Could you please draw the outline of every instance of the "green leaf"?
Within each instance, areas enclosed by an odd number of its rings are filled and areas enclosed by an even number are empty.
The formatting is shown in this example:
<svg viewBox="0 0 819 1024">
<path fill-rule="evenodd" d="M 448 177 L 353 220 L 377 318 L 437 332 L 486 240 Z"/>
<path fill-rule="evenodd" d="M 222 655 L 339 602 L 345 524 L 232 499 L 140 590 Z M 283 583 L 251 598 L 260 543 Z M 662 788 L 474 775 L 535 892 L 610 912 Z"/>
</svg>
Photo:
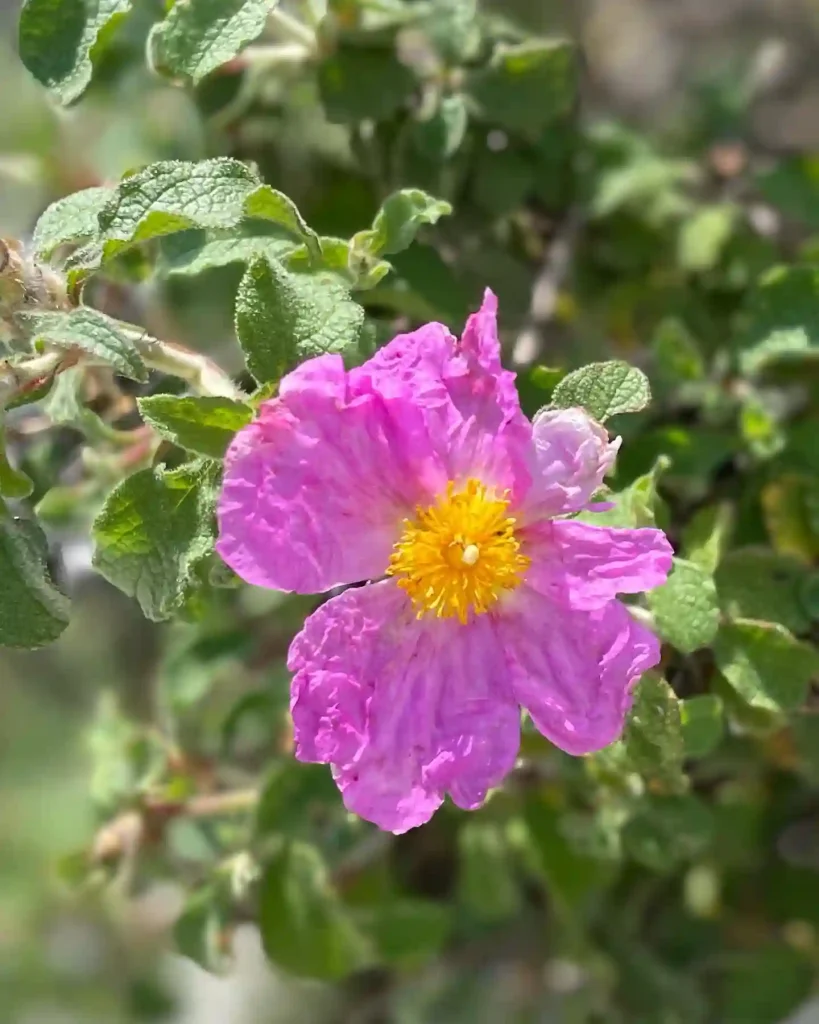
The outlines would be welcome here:
<svg viewBox="0 0 819 1024">
<path fill-rule="evenodd" d="M 270 222 L 283 228 L 292 235 L 302 240 L 313 258 L 318 259 L 321 254 L 321 246 L 318 236 L 311 230 L 303 219 L 296 206 L 286 195 L 266 185 L 262 185 L 251 193 L 246 199 L 244 205 L 244 216 Z"/>
<path fill-rule="evenodd" d="M 103 422 L 101 418 L 83 403 L 82 386 L 85 373 L 84 368 L 74 367 L 59 373 L 50 392 L 43 402 L 43 410 L 54 424 L 71 426 L 79 430 L 92 440 L 110 440 L 114 438 L 121 440 L 121 434 Z M 55 497 L 50 493 L 52 502 Z"/>
<path fill-rule="evenodd" d="M 674 558 L 672 571 L 667 582 L 646 595 L 648 606 L 653 614 L 656 627 L 662 638 L 684 653 L 690 653 L 709 644 L 717 633 L 720 615 L 716 589 L 712 576 L 697 565 L 679 558 Z"/>
<path fill-rule="evenodd" d="M 349 259 L 352 265 L 358 253 L 362 252 L 372 257 L 396 253 L 410 247 L 421 225 L 436 223 L 440 217 L 452 213 L 452 205 L 442 200 L 438 200 L 419 189 L 405 189 L 392 194 L 387 198 L 376 216 L 372 229 L 357 233 L 350 242 L 353 253 Z"/>
<path fill-rule="evenodd" d="M 452 909 L 446 905 L 428 900 L 403 898 L 385 901 L 381 906 L 373 910 L 362 910 L 356 916 L 356 920 L 373 942 L 380 956 L 386 963 L 395 964 L 407 970 L 423 967 L 439 952 L 447 941 L 452 930 Z"/>
<path fill-rule="evenodd" d="M 359 46 L 345 46 L 325 59 L 319 67 L 319 82 L 322 100 L 328 120 L 335 123 L 355 122 L 370 119 L 377 121 L 388 119 L 408 101 L 416 87 L 417 80 L 413 72 L 398 60 L 393 49 Z"/>
<path fill-rule="evenodd" d="M 819 716 L 812 710 L 806 709 L 805 713 L 798 713 L 793 716 L 790 723 L 792 729 L 794 744 L 799 760 L 799 767 L 804 776 L 815 785 L 819 782 Z"/>
<path fill-rule="evenodd" d="M 179 611 L 197 585 L 196 568 L 212 553 L 215 534 L 214 515 L 217 477 L 215 470 L 192 463 L 173 471 L 165 471 L 161 467 L 141 470 L 121 482 L 110 494 L 92 528 L 95 544 L 94 565 L 105 578 L 138 601 L 146 617 L 154 621 L 166 620 Z"/>
<path fill-rule="evenodd" d="M 721 562 L 715 577 L 720 605 L 724 614 L 732 618 L 742 618 L 778 623 L 794 634 L 807 633 L 812 619 L 803 605 L 803 589 L 811 571 L 810 567 L 799 560 L 762 547 L 748 547 L 731 550 Z"/>
<path fill-rule="evenodd" d="M 656 790 L 672 794 L 686 791 L 687 781 L 682 770 L 684 753 L 679 702 L 673 690 L 663 678 L 653 673 L 646 673 L 638 683 L 630 716 L 623 737 L 629 759 L 636 771 L 655 785 Z"/>
<path fill-rule="evenodd" d="M 765 523 L 776 551 L 786 555 L 793 555 L 807 563 L 813 563 L 819 556 L 819 480 L 815 475 L 786 473 L 765 484 L 760 497 Z"/>
<path fill-rule="evenodd" d="M 463 96 L 457 94 L 443 97 L 433 112 L 425 119 L 414 122 L 412 136 L 415 146 L 421 154 L 435 161 L 446 161 L 458 151 L 464 139 L 468 124 L 468 113 L 465 101 Z"/>
<path fill-rule="evenodd" d="M 140 411 L 145 421 L 164 438 L 181 447 L 201 455 L 217 459 L 223 458 L 228 445 L 237 431 L 250 422 L 253 414 L 251 408 L 243 403 L 222 397 L 205 397 L 156 395 L 142 398 L 138 401 Z"/>
<path fill-rule="evenodd" d="M 487 147 L 478 152 L 473 171 L 473 195 L 475 203 L 494 217 L 509 215 L 519 208 L 536 184 L 537 166 L 524 155 L 510 147 L 496 152 Z"/>
<path fill-rule="evenodd" d="M 678 261 L 681 268 L 691 272 L 704 272 L 712 269 L 716 266 L 740 219 L 740 209 L 733 204 L 723 203 L 702 207 L 682 223 L 678 240 Z"/>
<path fill-rule="evenodd" d="M 272 234 L 268 231 L 256 233 L 237 234 L 232 232 L 228 235 L 200 230 L 189 230 L 168 236 L 161 241 L 157 271 L 161 276 L 182 275 L 194 276 L 212 269 L 236 263 L 248 264 L 260 257 L 279 260 L 298 250 L 299 246 L 291 237 L 283 233 Z"/>
<path fill-rule="evenodd" d="M 722 700 L 716 695 L 706 694 L 681 701 L 679 705 L 680 709 L 685 756 L 697 758 L 705 756 L 713 751 L 721 742 L 724 731 Z"/>
<path fill-rule="evenodd" d="M 393 269 L 390 263 L 362 250 L 354 250 L 350 241 L 322 235 L 320 239 L 321 247 L 321 254 L 317 261 L 304 246 L 300 246 L 284 256 L 281 261 L 288 270 L 300 273 L 311 273 L 326 271 L 336 275 L 346 288 L 352 287 L 359 291 L 373 288 Z"/>
<path fill-rule="evenodd" d="M 113 189 L 109 187 L 99 186 L 85 189 L 62 198 L 51 204 L 39 218 L 33 232 L 33 247 L 39 257 L 48 258 L 56 248 L 62 245 L 83 243 L 97 236 L 99 229 L 98 217 L 100 212 L 113 195 Z"/>
<path fill-rule="evenodd" d="M 566 40 L 543 40 L 533 39 L 516 45 L 498 44 L 487 68 L 470 73 L 467 79 L 467 89 L 484 118 L 534 138 L 550 123 L 569 114 L 574 106 L 576 93 L 576 67 L 574 46 Z"/>
<path fill-rule="evenodd" d="M 757 176 L 756 183 L 763 197 L 789 217 L 814 230 L 819 229 L 819 159 L 811 153 L 778 160 L 773 168 Z"/>
<path fill-rule="evenodd" d="M 330 813 L 340 807 L 339 796 L 328 767 L 321 764 L 302 764 L 290 758 L 279 762 L 273 766 L 265 778 L 256 811 L 255 822 L 255 834 L 260 837 L 278 834 L 291 838 L 297 835 L 308 834 L 314 822 L 326 822 Z"/>
<path fill-rule="evenodd" d="M 787 1019 L 795 1024 L 801 1015 L 795 1013 L 810 994 L 814 979 L 814 969 L 808 954 L 790 946 L 769 944 L 762 948 L 751 950 L 735 949 L 726 960 L 718 1018 L 722 1024 L 779 1024 Z"/>
<path fill-rule="evenodd" d="M 664 873 L 672 871 L 684 863 L 695 858 L 705 851 L 712 839 L 713 819 L 709 807 L 691 794 L 678 796 L 650 796 L 644 800 L 637 814 L 627 822 L 622 835 L 625 848 L 636 861 L 653 870 Z"/>
<path fill-rule="evenodd" d="M 800 360 L 819 356 L 819 269 L 809 266 L 782 266 L 774 268 L 764 275 L 750 294 L 745 313 L 746 325 L 740 340 L 740 366 L 743 373 L 755 374 L 774 362 Z"/>
<path fill-rule="evenodd" d="M 200 162 L 168 161 L 155 163 L 124 179 L 99 214 L 100 237 L 105 244 L 105 258 L 113 255 L 132 244 L 191 228 L 227 229 L 238 225 L 245 216 L 245 203 L 249 196 L 261 188 L 261 183 L 257 175 L 245 164 L 229 158 L 217 158 Z"/>
<path fill-rule="evenodd" d="M 600 512 L 582 512 L 578 518 L 591 524 L 619 527 L 652 527 L 662 523 L 666 514 L 665 505 L 657 490 L 659 478 L 669 469 L 670 461 L 666 456 L 659 456 L 650 472 L 634 479 L 632 484 L 618 492 L 601 491 L 600 500 L 613 503 L 614 508 Z"/>
<path fill-rule="evenodd" d="M 733 510 L 729 504 L 706 506 L 696 512 L 686 526 L 683 533 L 683 547 L 684 557 L 711 575 L 717 571 L 733 525 Z"/>
<path fill-rule="evenodd" d="M 611 416 L 622 413 L 639 411 L 647 406 L 651 398 L 649 383 L 643 372 L 622 361 L 609 361 L 590 364 L 567 375 L 555 388 L 552 398 L 552 404 L 559 408 L 582 406 L 596 419 L 602 422 Z"/>
<path fill-rule="evenodd" d="M 495 822 L 469 820 L 463 824 L 458 833 L 458 842 L 460 866 L 458 895 L 460 904 L 476 919 L 482 921 L 500 921 L 510 918 L 521 909 L 522 899 L 521 888 L 515 876 L 513 851 L 501 825 Z"/>
<path fill-rule="evenodd" d="M 530 838 L 536 865 L 543 877 L 551 897 L 564 913 L 575 914 L 580 906 L 589 899 L 604 880 L 607 873 L 606 867 L 597 860 L 577 854 L 562 831 L 561 810 L 558 798 L 553 798 L 551 793 L 531 791 L 526 794 L 524 804 L 524 818 Z"/>
<path fill-rule="evenodd" d="M 55 311 L 27 314 L 25 320 L 31 331 L 32 340 L 46 345 L 70 348 L 76 347 L 106 362 L 118 373 L 137 381 L 147 381 L 147 370 L 132 341 L 124 331 L 124 325 L 91 307 L 80 307 L 67 312 Z"/>
<path fill-rule="evenodd" d="M 684 323 L 678 318 L 670 316 L 664 318 L 658 325 L 652 337 L 651 344 L 652 353 L 660 376 L 665 383 L 672 386 L 682 381 L 699 381 L 705 376 L 705 367 L 702 354 L 696 341 Z"/>
<path fill-rule="evenodd" d="M 23 472 L 15 468 L 9 461 L 5 448 L 4 431 L 0 423 L 0 498 L 21 499 L 31 494 L 34 485 L 31 479 Z"/>
<path fill-rule="evenodd" d="M 739 695 L 752 707 L 774 711 L 795 709 L 804 702 L 810 683 L 819 673 L 819 652 L 811 645 L 798 641 L 782 625 L 748 620 L 738 620 L 720 627 L 714 646 L 714 653 L 717 665 L 725 678 Z"/>
<path fill-rule="evenodd" d="M 317 850 L 299 841 L 283 844 L 266 866 L 259 895 L 259 921 L 265 953 L 275 965 L 295 975 L 331 980 L 340 979 L 367 959 L 365 946 L 331 887 L 325 867 Z"/>
<path fill-rule="evenodd" d="M 47 539 L 34 521 L 11 517 L 0 502 L 0 618 L 0 646 L 27 648 L 36 648 L 56 640 L 67 626 L 69 619 L 69 599 L 52 583 L 47 564 Z"/>
<path fill-rule="evenodd" d="M 223 897 L 214 886 L 209 885 L 196 890 L 188 896 L 182 911 L 173 928 L 173 937 L 179 952 L 210 972 L 219 972 L 225 969 L 230 961 L 228 923 Z"/>
<path fill-rule="evenodd" d="M 92 55 L 96 57 L 111 35 L 117 24 L 131 9 L 131 0 L 25 0 L 20 16 L 18 48 L 21 60 L 36 79 L 47 88 L 58 102 L 66 105 L 77 99 L 85 90 L 93 76 Z"/>
<path fill-rule="evenodd" d="M 248 369 L 260 383 L 276 381 L 289 369 L 304 359 L 330 352 L 349 354 L 358 349 L 364 322 L 364 310 L 351 300 L 336 278 L 291 274 L 278 264 L 260 258 L 249 266 L 238 290 L 236 302 L 236 331 L 247 360 Z"/>
<path fill-rule="evenodd" d="M 177 0 L 163 21 L 157 24 L 151 32 L 148 43 L 150 62 L 155 69 L 173 76 L 187 77 L 197 84 L 211 72 L 234 57 L 262 33 L 269 13 L 279 0 Z"/>
<path fill-rule="evenodd" d="M 93 768 L 89 783 L 89 794 L 94 805 L 107 817 L 114 815 L 126 805 L 133 805 L 135 795 L 146 793 L 156 787 L 168 770 L 167 748 L 158 734 L 151 731 L 132 719 L 124 712 L 114 691 L 107 689 L 100 692 L 87 740 Z"/>
<path fill-rule="evenodd" d="M 670 221 L 677 222 L 681 216 L 689 212 L 692 204 L 683 190 L 684 185 L 698 180 L 698 168 L 694 162 L 668 158 L 657 151 L 644 135 L 639 135 L 610 122 L 600 122 L 586 130 L 586 143 L 591 159 L 583 184 L 589 193 L 589 211 L 592 218 L 607 218 L 618 212 L 627 212 L 637 217 L 644 225 L 654 228 L 664 226 Z M 618 245 L 630 244 L 622 234 Z"/>
<path fill-rule="evenodd" d="M 422 28 L 446 64 L 451 65 L 461 65 L 474 59 L 480 49 L 482 33 L 477 11 L 477 0 L 436 0 L 431 4 L 415 4 L 404 9 L 408 10 L 428 8 L 422 22 Z"/>
</svg>

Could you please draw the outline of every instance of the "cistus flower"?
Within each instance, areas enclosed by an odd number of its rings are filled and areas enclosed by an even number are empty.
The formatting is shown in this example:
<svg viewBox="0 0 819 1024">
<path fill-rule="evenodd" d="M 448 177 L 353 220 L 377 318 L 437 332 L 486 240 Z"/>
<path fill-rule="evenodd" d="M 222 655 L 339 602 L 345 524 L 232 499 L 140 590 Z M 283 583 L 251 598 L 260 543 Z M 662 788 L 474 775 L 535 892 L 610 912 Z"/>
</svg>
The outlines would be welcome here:
<svg viewBox="0 0 819 1024">
<path fill-rule="evenodd" d="M 659 643 L 615 597 L 651 589 L 666 580 L 672 551 L 661 530 L 616 529 L 567 518 L 585 508 L 613 463 L 619 443 L 581 409 L 548 409 L 529 422 L 521 412 L 513 374 L 501 369 L 494 295 L 487 291 L 481 311 L 471 316 L 459 341 L 437 322 L 396 338 L 362 366 L 346 372 L 340 356 L 326 355 L 305 362 L 281 381 L 278 397 L 262 403 L 257 420 L 238 433 L 228 452 L 219 509 L 219 555 L 250 584 L 282 591 L 314 593 L 369 580 L 330 599 L 310 616 L 288 652 L 296 756 L 303 761 L 328 763 L 348 809 L 390 831 L 401 832 L 428 821 L 448 793 L 461 808 L 476 809 L 515 765 L 523 707 L 547 739 L 575 756 L 601 748 L 620 736 L 637 677 L 659 661 Z"/>
</svg>

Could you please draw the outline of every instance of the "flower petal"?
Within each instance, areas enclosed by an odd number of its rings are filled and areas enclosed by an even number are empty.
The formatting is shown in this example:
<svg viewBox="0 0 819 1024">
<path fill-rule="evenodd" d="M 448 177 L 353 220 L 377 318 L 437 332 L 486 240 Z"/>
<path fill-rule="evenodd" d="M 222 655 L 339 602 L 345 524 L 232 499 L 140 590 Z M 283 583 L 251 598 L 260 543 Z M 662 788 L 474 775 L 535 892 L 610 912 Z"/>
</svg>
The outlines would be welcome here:
<svg viewBox="0 0 819 1024">
<path fill-rule="evenodd" d="M 363 366 L 350 372 L 351 388 L 355 393 L 375 392 L 386 397 L 407 396 L 422 412 L 449 479 L 456 481 L 474 477 L 502 491 L 509 489 L 514 496 L 522 496 L 529 487 L 529 456 L 532 428 L 521 411 L 513 374 L 501 368 L 497 324 L 497 298 L 487 289 L 481 310 L 469 318 L 460 342 L 442 324 L 430 323 L 414 332 L 396 337 Z"/>
<path fill-rule="evenodd" d="M 585 507 L 613 466 L 621 441 L 620 437 L 610 442 L 605 428 L 594 420 L 581 408 L 548 409 L 536 414 L 533 423 L 534 455 L 533 484 L 525 502 L 525 511 L 528 519 L 535 520 L 578 511 Z"/>
<path fill-rule="evenodd" d="M 527 585 L 546 595 L 552 595 L 578 609 L 590 609 L 600 607 L 622 593 L 641 593 L 664 583 L 671 569 L 673 550 L 662 530 L 650 528 L 633 529 L 604 527 L 577 521 L 557 520 L 543 523 L 524 531 L 526 553 L 532 560 L 527 576 Z"/>
<path fill-rule="evenodd" d="M 279 590 L 311 593 L 384 574 L 403 519 L 427 493 L 443 485 L 444 471 L 432 449 L 419 411 L 403 398 L 386 403 L 375 395 L 350 396 L 342 360 L 330 354 L 306 362 L 282 380 L 279 397 L 262 404 L 257 420 L 239 432 L 228 450 L 223 487 L 218 509 L 219 528 L 218 553 L 246 582 Z"/>
<path fill-rule="evenodd" d="M 519 743 L 519 710 L 505 683 L 507 676 L 503 654 L 490 617 L 484 615 L 465 628 L 452 620 L 416 619 L 407 598 L 390 580 L 347 591 L 328 602 L 310 617 L 292 645 L 288 665 L 295 673 L 291 695 L 297 758 L 330 763 L 347 808 L 388 831 L 402 832 L 429 820 L 448 790 L 460 806 L 477 807 L 513 766 Z"/>
<path fill-rule="evenodd" d="M 525 587 L 517 591 L 498 621 L 498 631 L 507 653 L 515 696 L 528 712 L 539 731 L 557 746 L 574 756 L 590 752 L 610 744 L 621 734 L 632 699 L 632 686 L 640 675 L 660 660 L 660 645 L 655 636 L 632 619 L 626 608 L 616 600 L 590 611 L 573 610 Z"/>
</svg>

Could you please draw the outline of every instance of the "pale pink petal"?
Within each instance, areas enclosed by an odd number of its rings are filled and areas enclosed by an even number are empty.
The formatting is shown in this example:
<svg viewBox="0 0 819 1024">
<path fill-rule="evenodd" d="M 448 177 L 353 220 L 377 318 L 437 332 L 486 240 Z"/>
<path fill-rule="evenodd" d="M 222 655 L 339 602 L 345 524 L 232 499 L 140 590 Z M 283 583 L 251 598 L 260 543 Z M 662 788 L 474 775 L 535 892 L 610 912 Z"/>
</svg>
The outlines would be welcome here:
<svg viewBox="0 0 819 1024">
<path fill-rule="evenodd" d="M 506 651 L 515 697 L 530 715 L 539 732 L 569 754 L 580 755 L 605 747 L 620 736 L 632 699 L 632 688 L 640 675 L 660 661 L 660 644 L 654 635 L 637 623 L 617 600 L 592 610 L 582 611 L 569 608 L 524 587 L 515 593 L 498 618 L 498 631 Z"/>
<path fill-rule="evenodd" d="M 448 479 L 459 483 L 473 476 L 501 491 L 510 490 L 514 501 L 523 497 L 530 484 L 529 468 L 532 427 L 521 411 L 512 373 L 502 369 L 497 331 L 497 299 L 487 290 L 481 310 L 469 318 L 461 340 L 454 338 L 445 326 L 433 322 L 412 333 L 397 336 L 364 365 L 350 372 L 351 390 L 355 393 L 376 392 L 386 397 L 409 395 L 422 413 L 438 453 L 446 468 Z"/>
<path fill-rule="evenodd" d="M 581 408 L 543 410 L 535 416 L 533 423 L 534 452 L 532 473 L 533 483 L 524 503 L 524 513 L 527 519 L 535 520 L 578 511 L 586 506 L 608 472 L 612 469 L 620 443 L 620 438 L 610 441 L 605 428 L 594 420 Z"/>
<path fill-rule="evenodd" d="M 592 609 L 607 603 L 620 594 L 645 592 L 664 583 L 671 569 L 673 550 L 663 532 L 654 528 L 627 529 L 605 527 L 572 520 L 543 521 L 522 531 L 525 553 L 532 560 L 527 575 L 527 585 L 545 595 L 563 601 L 578 609 Z"/>
<path fill-rule="evenodd" d="M 428 820 L 449 791 L 460 806 L 473 807 L 482 803 L 488 789 L 497 785 L 513 766 L 519 743 L 519 710 L 508 689 L 504 656 L 489 616 L 480 617 L 465 628 L 454 620 L 417 619 L 405 595 L 390 580 L 347 591 L 323 605 L 307 621 L 291 648 L 288 664 L 294 675 L 291 700 L 297 756 L 303 760 L 330 763 L 347 808 L 388 831 L 403 832 Z"/>
<path fill-rule="evenodd" d="M 278 590 L 311 593 L 384 574 L 403 519 L 445 483 L 444 471 L 431 446 L 423 419 L 409 400 L 397 396 L 388 402 L 373 394 L 350 395 L 342 360 L 329 354 L 304 363 L 281 381 L 280 396 L 262 404 L 257 420 L 239 432 L 229 448 L 218 511 L 219 531 L 217 550 L 226 563 L 246 582 Z"/>
</svg>

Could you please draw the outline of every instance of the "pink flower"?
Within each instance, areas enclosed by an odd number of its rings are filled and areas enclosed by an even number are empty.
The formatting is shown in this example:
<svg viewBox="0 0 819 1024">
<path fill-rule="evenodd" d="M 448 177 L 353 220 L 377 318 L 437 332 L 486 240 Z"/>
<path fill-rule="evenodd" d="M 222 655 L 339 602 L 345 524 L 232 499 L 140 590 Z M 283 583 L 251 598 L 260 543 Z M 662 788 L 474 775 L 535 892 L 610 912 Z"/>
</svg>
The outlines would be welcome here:
<svg viewBox="0 0 819 1024">
<path fill-rule="evenodd" d="M 661 530 L 613 529 L 565 518 L 585 508 L 612 464 L 619 444 L 580 409 L 545 411 L 530 424 L 520 410 L 513 374 L 501 369 L 494 296 L 487 291 L 481 310 L 470 318 L 460 341 L 435 322 L 396 338 L 364 365 L 346 373 L 340 357 L 330 354 L 310 360 L 282 379 L 278 397 L 262 404 L 258 419 L 238 434 L 229 451 L 219 510 L 219 554 L 246 582 L 278 590 L 311 593 L 361 581 L 375 581 L 335 596 L 310 616 L 289 651 L 296 753 L 302 761 L 329 763 L 347 808 L 385 829 L 400 833 L 428 820 L 448 793 L 459 807 L 475 809 L 511 769 L 518 753 L 521 707 L 550 741 L 574 755 L 605 747 L 620 735 L 636 678 L 659 661 L 658 639 L 634 620 L 615 596 L 650 589 L 666 580 L 672 552 Z"/>
</svg>

